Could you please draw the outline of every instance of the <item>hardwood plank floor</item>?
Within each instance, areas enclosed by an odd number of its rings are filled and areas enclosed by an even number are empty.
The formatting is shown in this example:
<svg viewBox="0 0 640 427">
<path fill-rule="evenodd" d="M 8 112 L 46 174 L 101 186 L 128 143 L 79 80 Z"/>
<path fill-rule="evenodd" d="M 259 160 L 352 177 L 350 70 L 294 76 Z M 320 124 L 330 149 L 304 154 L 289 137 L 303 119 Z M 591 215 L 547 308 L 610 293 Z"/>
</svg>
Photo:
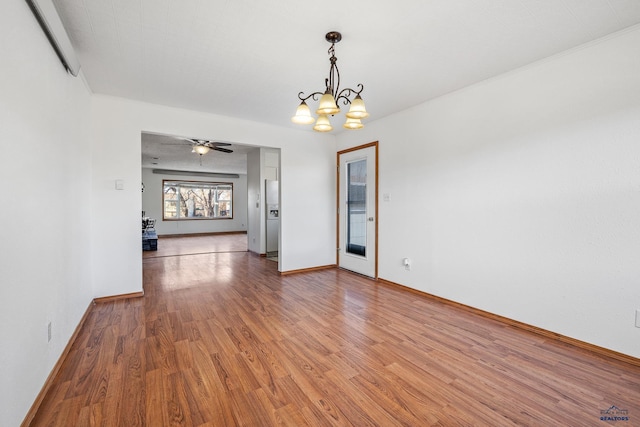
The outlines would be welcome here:
<svg viewBox="0 0 640 427">
<path fill-rule="evenodd" d="M 152 258 L 168 256 L 189 255 L 217 252 L 243 252 L 248 250 L 247 233 L 229 233 L 227 234 L 218 234 L 187 236 L 175 236 L 167 235 L 158 237 L 157 251 L 143 251 L 143 258 Z"/>
<path fill-rule="evenodd" d="M 275 263 L 246 252 L 232 252 L 144 258 L 145 297 L 95 304 L 55 382 L 34 419 L 31 426 L 512 426 L 553 426 L 640 425 L 640 367 L 625 364 L 472 314 L 396 287 L 381 284 L 341 270 L 325 270 L 280 277 Z M 601 422 L 601 412 L 613 406 L 626 411 L 630 421 Z"/>
</svg>

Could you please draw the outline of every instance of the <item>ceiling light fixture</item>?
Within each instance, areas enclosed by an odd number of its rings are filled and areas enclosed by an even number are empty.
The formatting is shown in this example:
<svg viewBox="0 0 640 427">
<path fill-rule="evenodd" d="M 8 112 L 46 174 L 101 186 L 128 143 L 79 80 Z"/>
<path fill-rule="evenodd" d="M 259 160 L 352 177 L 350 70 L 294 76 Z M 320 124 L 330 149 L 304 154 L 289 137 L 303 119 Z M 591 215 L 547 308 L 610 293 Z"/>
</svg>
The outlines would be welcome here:
<svg viewBox="0 0 640 427">
<path fill-rule="evenodd" d="M 193 152 L 194 152 L 202 156 L 210 151 L 210 147 L 209 147 L 205 145 L 200 145 L 198 144 L 193 146 Z"/>
<path fill-rule="evenodd" d="M 344 105 L 350 105 L 350 109 L 346 114 L 347 119 L 343 127 L 347 129 L 360 129 L 364 126 L 360 120 L 369 116 L 360 94 L 363 90 L 363 84 L 357 84 L 358 90 L 347 88 L 340 90 L 340 77 L 338 68 L 336 64 L 337 60 L 335 53 L 335 44 L 339 42 L 342 38 L 342 34 L 336 31 L 332 31 L 326 34 L 325 38 L 331 45 L 328 51 L 330 58 L 330 64 L 329 76 L 325 81 L 325 92 L 315 92 L 305 97 L 303 91 L 297 95 L 301 102 L 291 120 L 295 123 L 300 124 L 311 124 L 315 122 L 313 129 L 320 132 L 327 132 L 333 130 L 328 115 L 332 116 L 340 112 L 338 104 L 341 100 Z M 317 111 L 318 118 L 317 120 L 312 116 L 309 107 L 305 102 L 310 98 L 317 102 L 317 97 L 321 97 Z M 353 100 L 349 99 L 352 95 L 356 95 Z"/>
<path fill-rule="evenodd" d="M 200 159 L 200 165 L 202 165 L 202 156 L 212 150 L 219 151 L 225 153 L 233 153 L 233 150 L 223 147 L 231 146 L 231 143 L 213 141 L 197 139 L 185 139 L 192 144 L 192 153 L 198 154 Z"/>
<path fill-rule="evenodd" d="M 201 167 L 202 165 L 202 156 L 210 151 L 211 148 L 202 141 L 198 141 L 200 140 L 194 142 L 194 144 L 192 148 L 192 152 L 199 154 L 199 161 Z"/>
</svg>

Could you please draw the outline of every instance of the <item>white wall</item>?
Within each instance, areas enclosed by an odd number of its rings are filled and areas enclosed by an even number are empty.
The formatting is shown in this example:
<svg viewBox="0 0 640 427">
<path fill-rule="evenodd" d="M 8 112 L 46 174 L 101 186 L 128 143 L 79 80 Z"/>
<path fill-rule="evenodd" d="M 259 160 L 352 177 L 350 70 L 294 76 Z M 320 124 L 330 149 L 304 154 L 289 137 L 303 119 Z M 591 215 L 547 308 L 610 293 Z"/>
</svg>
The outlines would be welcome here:
<svg viewBox="0 0 640 427">
<path fill-rule="evenodd" d="M 89 139 L 90 95 L 81 78 L 75 78 L 67 74 L 25 2 L 11 1 L 0 4 L 0 144 L 0 181 L 4 190 L 3 207 L 0 211 L 0 398 L 0 424 L 15 427 L 21 423 L 92 299 L 90 246 L 91 160 Z M 52 322 L 52 340 L 47 342 L 47 325 Z"/>
<path fill-rule="evenodd" d="M 248 247 L 249 251 L 260 254 L 262 241 L 261 240 L 263 224 L 262 215 L 263 210 L 260 208 L 263 197 L 260 183 L 262 180 L 262 169 L 263 165 L 262 158 L 262 148 L 256 148 L 248 153 L 247 160 L 248 216 Z"/>
<path fill-rule="evenodd" d="M 334 137 L 306 131 L 302 131 L 197 112 L 96 95 L 93 99 L 93 200 L 92 215 L 97 234 L 92 249 L 94 263 L 93 274 L 94 293 L 97 297 L 142 291 L 140 244 L 140 225 L 141 201 L 140 132 L 180 135 L 207 134 L 222 140 L 281 149 L 281 227 L 282 247 L 280 265 L 283 272 L 333 263 L 335 258 L 334 243 L 335 178 L 333 168 L 336 146 Z M 115 190 L 115 179 L 122 179 L 125 183 L 125 190 Z"/>
<path fill-rule="evenodd" d="M 171 175 L 153 174 L 152 169 L 142 168 L 142 181 L 145 185 L 145 191 L 141 194 L 142 200 L 142 209 L 148 217 L 156 219 L 155 229 L 159 235 L 228 232 L 247 232 L 247 175 L 241 173 L 238 178 L 207 178 L 185 175 Z M 207 220 L 163 221 L 162 199 L 163 191 L 162 180 L 178 180 L 233 183 L 233 219 Z"/>
<path fill-rule="evenodd" d="M 640 358 L 640 328 L 634 327 L 635 310 L 640 308 L 640 54 L 640 28 L 629 31 L 434 100 L 404 112 L 368 124 L 360 133 L 343 133 L 337 138 L 340 149 L 379 139 L 380 145 L 379 277 L 620 352 Z M 407 272 L 400 263 L 404 256 L 413 259 L 413 269 Z"/>
</svg>

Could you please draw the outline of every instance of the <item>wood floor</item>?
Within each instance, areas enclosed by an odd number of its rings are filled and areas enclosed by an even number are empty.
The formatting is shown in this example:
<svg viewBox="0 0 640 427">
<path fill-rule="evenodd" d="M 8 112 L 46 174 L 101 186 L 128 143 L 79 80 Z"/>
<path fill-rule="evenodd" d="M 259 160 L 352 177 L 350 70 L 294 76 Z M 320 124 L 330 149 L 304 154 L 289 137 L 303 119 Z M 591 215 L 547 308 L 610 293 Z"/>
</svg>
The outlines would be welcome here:
<svg viewBox="0 0 640 427">
<path fill-rule="evenodd" d="M 94 305 L 59 375 L 35 417 L 32 426 L 444 426 L 640 426 L 640 367 L 612 360 L 511 327 L 394 287 L 334 269 L 280 277 L 276 264 L 246 251 L 144 258 L 144 297 Z M 613 407 L 630 421 L 603 422 L 601 412 Z"/>
<path fill-rule="evenodd" d="M 143 251 L 143 258 L 152 258 L 168 256 L 191 255 L 218 252 L 242 252 L 247 251 L 248 247 L 247 233 L 230 233 L 226 234 L 198 235 L 189 237 L 179 236 L 175 237 L 171 236 L 161 236 L 159 237 L 156 251 Z"/>
</svg>

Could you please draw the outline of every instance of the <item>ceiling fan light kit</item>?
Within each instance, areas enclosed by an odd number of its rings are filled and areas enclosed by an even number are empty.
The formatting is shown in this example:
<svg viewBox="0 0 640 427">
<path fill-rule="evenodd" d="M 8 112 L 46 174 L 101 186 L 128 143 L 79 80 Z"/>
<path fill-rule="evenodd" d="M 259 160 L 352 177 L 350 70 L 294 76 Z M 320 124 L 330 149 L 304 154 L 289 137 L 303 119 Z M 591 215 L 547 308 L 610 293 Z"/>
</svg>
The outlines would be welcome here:
<svg viewBox="0 0 640 427">
<path fill-rule="evenodd" d="M 211 141 L 207 140 L 193 139 L 187 139 L 185 140 L 192 144 L 192 152 L 198 154 L 202 156 L 212 150 L 218 151 L 226 153 L 233 153 L 233 150 L 226 148 L 222 148 L 231 145 L 231 143 Z"/>
<path fill-rule="evenodd" d="M 340 77 L 335 54 L 335 44 L 342 40 L 342 35 L 336 31 L 331 31 L 324 36 L 331 45 L 328 51 L 330 62 L 329 76 L 325 81 L 325 92 L 315 92 L 305 97 L 303 91 L 297 95 L 301 102 L 291 120 L 297 124 L 314 124 L 313 129 L 320 132 L 327 132 L 333 129 L 328 116 L 337 114 L 341 111 L 338 105 L 341 101 L 345 106 L 350 104 L 350 108 L 346 115 L 347 119 L 343 127 L 347 129 L 360 129 L 364 127 L 361 120 L 369 116 L 360 94 L 363 90 L 363 84 L 357 84 L 358 90 L 347 88 L 340 90 Z M 316 112 L 318 119 L 314 119 L 306 102 L 310 98 L 316 102 L 319 96 L 319 104 Z M 353 100 L 349 99 L 354 95 Z"/>
<path fill-rule="evenodd" d="M 210 150 L 210 148 L 208 146 L 204 145 L 194 145 L 193 149 L 192 151 L 200 155 L 203 155 L 209 152 Z"/>
<path fill-rule="evenodd" d="M 230 143 L 218 142 L 205 140 L 195 139 L 187 139 L 192 145 L 192 153 L 198 154 L 200 159 L 200 164 L 202 167 L 202 156 L 212 150 L 218 151 L 226 153 L 233 153 L 233 150 L 226 148 L 222 148 L 225 146 L 230 146 Z"/>
</svg>

